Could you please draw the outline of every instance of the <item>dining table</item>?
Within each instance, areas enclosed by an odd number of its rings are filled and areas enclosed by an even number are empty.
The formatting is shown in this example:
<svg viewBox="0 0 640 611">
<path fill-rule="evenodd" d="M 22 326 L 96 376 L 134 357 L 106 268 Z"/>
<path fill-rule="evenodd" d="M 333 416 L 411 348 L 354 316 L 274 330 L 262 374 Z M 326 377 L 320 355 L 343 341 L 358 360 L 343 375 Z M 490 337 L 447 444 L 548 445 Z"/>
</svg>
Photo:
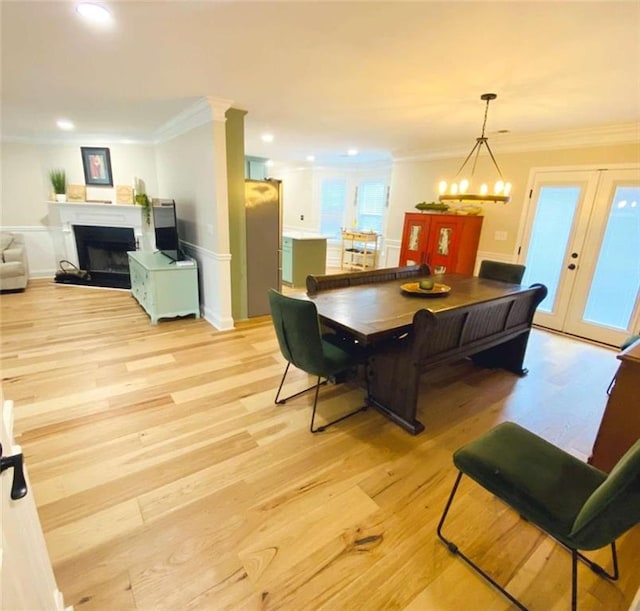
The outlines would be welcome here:
<svg viewBox="0 0 640 611">
<path fill-rule="evenodd" d="M 442 274 L 420 278 L 388 280 L 297 295 L 301 298 L 312 301 L 316 306 L 321 325 L 344 342 L 356 344 L 366 352 L 369 402 L 397 424 L 412 434 L 420 433 L 425 427 L 416 417 L 420 375 L 428 369 L 466 357 L 483 366 L 504 368 L 520 376 L 525 375 L 524 356 L 535 309 L 548 293 L 545 286 L 536 283 L 530 287 L 460 274 Z M 420 280 L 427 280 L 433 283 L 432 289 L 420 289 Z"/>
</svg>

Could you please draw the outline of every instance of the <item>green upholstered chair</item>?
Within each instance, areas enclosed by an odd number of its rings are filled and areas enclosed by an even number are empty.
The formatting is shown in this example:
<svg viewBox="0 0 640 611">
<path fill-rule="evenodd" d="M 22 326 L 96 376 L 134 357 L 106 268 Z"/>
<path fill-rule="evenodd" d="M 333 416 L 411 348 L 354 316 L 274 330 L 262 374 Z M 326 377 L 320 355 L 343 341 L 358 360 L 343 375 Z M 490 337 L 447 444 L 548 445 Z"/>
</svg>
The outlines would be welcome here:
<svg viewBox="0 0 640 611">
<path fill-rule="evenodd" d="M 517 284 L 521 283 L 526 267 L 523 265 L 515 264 L 486 260 L 482 260 L 480 267 L 478 277 L 488 279 L 495 280 Z"/>
<path fill-rule="evenodd" d="M 620 346 L 620 351 L 624 351 L 637 341 L 640 339 L 640 334 L 636 334 L 628 337 L 625 340 Z M 607 389 L 607 395 L 610 395 L 612 389 L 614 385 L 616 378 L 615 373 Z"/>
<path fill-rule="evenodd" d="M 640 334 L 630 335 L 621 345 L 620 348 L 621 351 L 624 350 L 629 347 L 633 344 L 640 339 Z"/>
<path fill-rule="evenodd" d="M 314 433 L 323 431 L 331 425 L 341 421 L 368 408 L 368 387 L 366 403 L 357 409 L 322 426 L 314 427 L 319 388 L 330 379 L 338 381 L 345 377 L 345 373 L 361 364 L 365 364 L 365 377 L 368 386 L 368 378 L 366 370 L 366 357 L 356 343 L 342 342 L 335 338 L 321 335 L 317 309 L 313 302 L 286 296 L 270 288 L 269 299 L 272 319 L 281 352 L 287 363 L 275 400 L 275 404 L 281 404 L 310 390 L 315 390 L 315 394 L 310 426 L 310 431 Z M 291 364 L 307 373 L 318 377 L 315 385 L 280 400 L 280 393 Z"/>
<path fill-rule="evenodd" d="M 619 577 L 615 540 L 640 521 L 640 439 L 631 447 L 608 475 L 576 458 L 516 424 L 506 421 L 454 453 L 453 461 L 459 472 L 437 529 L 437 534 L 453 553 L 458 555 L 521 609 L 527 608 L 442 535 L 442 528 L 463 474 L 468 476 L 510 506 L 524 518 L 550 535 L 572 552 L 572 610 L 577 608 L 577 560 L 581 560 L 599 575 L 614 580 Z M 594 550 L 611 545 L 613 570 L 610 574 L 577 550 Z"/>
</svg>

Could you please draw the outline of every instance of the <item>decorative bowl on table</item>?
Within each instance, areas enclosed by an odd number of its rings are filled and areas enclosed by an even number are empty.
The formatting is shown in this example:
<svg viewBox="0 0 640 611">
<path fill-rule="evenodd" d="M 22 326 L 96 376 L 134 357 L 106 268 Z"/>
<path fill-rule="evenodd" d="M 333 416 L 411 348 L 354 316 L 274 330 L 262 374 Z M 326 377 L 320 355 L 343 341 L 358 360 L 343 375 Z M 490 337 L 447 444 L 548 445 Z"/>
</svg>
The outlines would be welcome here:
<svg viewBox="0 0 640 611">
<path fill-rule="evenodd" d="M 421 288 L 421 282 L 410 282 L 401 285 L 401 289 L 404 293 L 429 297 L 445 296 L 451 291 L 451 287 L 445 284 L 433 282 L 431 288 Z"/>
</svg>

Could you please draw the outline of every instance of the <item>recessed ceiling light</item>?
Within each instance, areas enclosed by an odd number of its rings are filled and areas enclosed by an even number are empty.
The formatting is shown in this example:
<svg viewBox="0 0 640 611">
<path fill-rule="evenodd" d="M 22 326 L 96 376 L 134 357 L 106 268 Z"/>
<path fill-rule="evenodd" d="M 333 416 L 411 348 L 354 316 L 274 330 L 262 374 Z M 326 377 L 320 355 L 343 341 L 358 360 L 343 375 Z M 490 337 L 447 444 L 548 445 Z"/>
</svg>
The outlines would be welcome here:
<svg viewBox="0 0 640 611">
<path fill-rule="evenodd" d="M 308 155 L 306 158 L 307 161 L 311 162 L 315 161 L 315 156 L 313 155 Z"/>
<path fill-rule="evenodd" d="M 356 149 L 350 149 L 347 151 L 347 155 L 351 156 L 355 156 L 358 154 L 358 150 Z"/>
<path fill-rule="evenodd" d="M 61 119 L 56 121 L 56 123 L 59 129 L 67 131 L 72 130 L 76 127 L 74 125 L 71 121 L 65 119 Z"/>
<path fill-rule="evenodd" d="M 76 5 L 76 12 L 83 17 L 96 23 L 106 23 L 111 21 L 112 17 L 111 13 L 104 5 L 92 3 L 83 2 Z"/>
<path fill-rule="evenodd" d="M 262 141 L 267 142 L 273 142 L 274 138 L 274 137 L 272 134 L 266 133 L 261 136 Z"/>
</svg>

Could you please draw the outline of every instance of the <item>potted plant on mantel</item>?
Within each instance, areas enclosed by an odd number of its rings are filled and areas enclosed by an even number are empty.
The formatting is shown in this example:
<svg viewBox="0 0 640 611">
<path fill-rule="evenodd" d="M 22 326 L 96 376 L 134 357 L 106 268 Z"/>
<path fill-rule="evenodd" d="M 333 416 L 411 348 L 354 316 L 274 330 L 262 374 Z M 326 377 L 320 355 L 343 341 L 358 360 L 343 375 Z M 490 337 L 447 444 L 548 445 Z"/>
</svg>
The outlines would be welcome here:
<svg viewBox="0 0 640 611">
<path fill-rule="evenodd" d="M 65 170 L 61 169 L 52 169 L 49 173 L 49 178 L 55 194 L 55 198 L 57 202 L 66 202 L 66 175 Z"/>
<path fill-rule="evenodd" d="M 141 206 L 146 224 L 150 226 L 151 212 L 151 201 L 149 197 L 144 193 L 137 193 L 134 199 L 135 203 Z"/>
</svg>

